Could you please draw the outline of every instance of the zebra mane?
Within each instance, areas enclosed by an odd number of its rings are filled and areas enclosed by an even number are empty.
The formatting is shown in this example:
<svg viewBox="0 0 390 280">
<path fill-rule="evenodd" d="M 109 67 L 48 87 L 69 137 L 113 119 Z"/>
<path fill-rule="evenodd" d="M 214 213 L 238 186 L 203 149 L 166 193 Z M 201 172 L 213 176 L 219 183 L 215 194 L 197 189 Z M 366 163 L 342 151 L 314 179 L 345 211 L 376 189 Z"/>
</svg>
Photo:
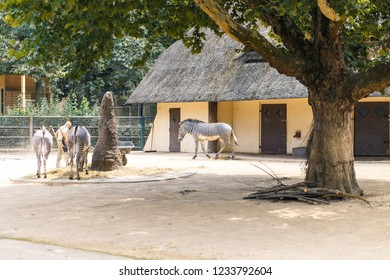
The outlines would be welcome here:
<svg viewBox="0 0 390 280">
<path fill-rule="evenodd" d="M 191 123 L 205 123 L 202 121 L 197 119 L 193 119 L 189 118 L 190 119 L 187 119 L 181 122 L 182 123 L 188 122 Z"/>
</svg>

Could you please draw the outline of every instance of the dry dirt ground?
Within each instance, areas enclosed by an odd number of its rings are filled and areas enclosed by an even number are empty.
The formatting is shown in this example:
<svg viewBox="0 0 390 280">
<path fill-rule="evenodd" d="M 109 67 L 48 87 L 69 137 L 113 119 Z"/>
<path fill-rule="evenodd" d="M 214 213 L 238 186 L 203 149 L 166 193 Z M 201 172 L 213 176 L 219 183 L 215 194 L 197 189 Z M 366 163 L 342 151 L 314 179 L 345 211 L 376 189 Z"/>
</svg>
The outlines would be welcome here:
<svg viewBox="0 0 390 280">
<path fill-rule="evenodd" d="M 300 202 L 274 202 L 241 199 L 259 187 L 269 187 L 274 183 L 270 177 L 256 167 L 266 163 L 287 184 L 302 180 L 304 164 L 303 160 L 289 157 L 272 157 L 237 155 L 237 160 L 208 159 L 201 155 L 194 161 L 187 153 L 154 153 L 132 152 L 128 157 L 127 173 L 114 175 L 121 178 L 121 183 L 113 179 L 99 181 L 95 173 L 94 180 L 83 174 L 81 182 L 64 180 L 59 183 L 52 183 L 59 179 L 52 172 L 46 180 L 34 178 L 36 165 L 34 155 L 30 152 L 1 152 L 0 157 L 0 241 L 27 241 L 31 244 L 56 245 L 69 249 L 80 249 L 86 252 L 98 252 L 109 258 L 123 257 L 133 259 L 291 259 L 390 259 L 390 164 L 388 160 L 375 161 L 365 160 L 356 162 L 357 177 L 367 199 L 371 202 L 371 206 L 356 200 L 333 203 L 329 205 L 311 205 Z M 159 178 L 159 181 L 132 182 L 131 178 L 139 176 L 142 169 L 148 170 L 147 174 L 141 172 L 142 178 Z M 172 174 L 194 174 L 190 176 L 169 180 L 161 175 L 166 172 Z M 52 152 L 47 168 L 53 171 L 55 164 L 55 151 Z M 24 181 L 10 182 L 10 178 L 28 178 Z M 7 258 L 4 251 L 0 258 Z"/>
</svg>

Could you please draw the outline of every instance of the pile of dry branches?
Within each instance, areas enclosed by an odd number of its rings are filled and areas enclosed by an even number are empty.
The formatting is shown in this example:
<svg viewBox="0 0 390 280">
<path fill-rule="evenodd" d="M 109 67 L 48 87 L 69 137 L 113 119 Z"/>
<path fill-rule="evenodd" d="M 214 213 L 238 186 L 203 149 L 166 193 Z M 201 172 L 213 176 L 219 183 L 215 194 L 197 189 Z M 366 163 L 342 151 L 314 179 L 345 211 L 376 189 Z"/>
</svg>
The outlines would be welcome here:
<svg viewBox="0 0 390 280">
<path fill-rule="evenodd" d="M 272 170 L 268 171 L 262 168 L 252 164 L 266 173 L 274 179 L 278 184 L 272 187 L 260 189 L 253 193 L 243 198 L 246 199 L 253 199 L 278 200 L 294 200 L 308 203 L 313 204 L 330 204 L 331 201 L 349 199 L 347 198 L 357 199 L 366 203 L 369 205 L 369 202 L 362 197 L 350 194 L 344 193 L 338 190 L 327 188 L 324 187 L 312 182 L 305 182 L 307 181 L 296 183 L 291 185 L 287 185 L 281 182 L 281 181 Z"/>
</svg>

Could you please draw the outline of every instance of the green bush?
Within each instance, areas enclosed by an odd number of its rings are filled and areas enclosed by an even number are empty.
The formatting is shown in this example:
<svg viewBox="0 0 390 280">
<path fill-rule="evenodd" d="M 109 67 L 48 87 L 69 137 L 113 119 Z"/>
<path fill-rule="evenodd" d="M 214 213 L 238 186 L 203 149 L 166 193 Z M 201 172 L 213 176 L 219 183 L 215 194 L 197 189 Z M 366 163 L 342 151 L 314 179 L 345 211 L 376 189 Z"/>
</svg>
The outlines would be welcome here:
<svg viewBox="0 0 390 280">
<path fill-rule="evenodd" d="M 12 116 L 27 116 L 31 115 L 36 116 L 56 116 L 60 115 L 67 116 L 99 116 L 99 106 L 95 105 L 91 105 L 89 101 L 84 97 L 81 98 L 80 102 L 79 102 L 75 93 L 72 93 L 69 97 L 62 99 L 61 103 L 55 95 L 50 102 L 47 98 L 43 98 L 39 104 L 28 103 L 24 111 L 21 107 L 21 102 L 18 102 L 18 107 L 8 110 L 7 115 Z"/>
</svg>

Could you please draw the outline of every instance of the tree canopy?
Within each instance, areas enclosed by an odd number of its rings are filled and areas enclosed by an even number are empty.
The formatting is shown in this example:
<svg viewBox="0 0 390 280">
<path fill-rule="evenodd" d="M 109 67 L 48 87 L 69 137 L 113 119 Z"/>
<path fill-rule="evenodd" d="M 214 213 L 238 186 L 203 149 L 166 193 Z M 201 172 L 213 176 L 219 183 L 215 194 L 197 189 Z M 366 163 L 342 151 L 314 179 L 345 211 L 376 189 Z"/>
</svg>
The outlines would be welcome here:
<svg viewBox="0 0 390 280">
<path fill-rule="evenodd" d="M 151 51 L 151 46 L 160 41 L 162 36 L 167 36 L 173 38 L 182 38 L 183 30 L 188 30 L 194 23 L 202 18 L 206 22 L 210 22 L 207 16 L 198 8 L 194 14 L 195 3 L 188 5 L 179 1 L 168 3 L 157 1 L 63 1 L 59 0 L 49 1 L 32 1 L 28 0 L 18 1 L 12 1 L 0 2 L 0 9 L 7 11 L 4 21 L 14 27 L 33 26 L 30 34 L 23 42 L 23 53 L 32 57 L 38 62 L 45 61 L 57 61 L 62 65 L 72 65 L 73 73 L 85 73 L 91 64 L 102 58 L 108 58 L 115 46 L 115 41 L 129 35 L 134 38 L 143 38 L 148 40 L 148 44 L 144 44 L 143 58 L 146 59 Z"/>
<path fill-rule="evenodd" d="M 146 56 L 144 46 L 149 44 L 147 39 L 135 39 L 126 35 L 124 38 L 114 40 L 114 46 L 110 55 L 105 58 L 99 58 L 96 62 L 92 63 L 86 71 L 78 74 L 78 76 L 73 75 L 58 77 L 52 81 L 59 97 L 68 96 L 75 92 L 81 101 L 82 96 L 86 98 L 93 104 L 100 104 L 103 94 L 108 91 L 112 91 L 115 96 L 115 104 L 120 106 L 124 104 L 128 97 L 142 79 L 157 57 L 171 42 L 171 41 L 164 38 L 148 47 Z M 65 68 L 67 72 L 72 73 L 73 69 L 70 66 Z"/>
<path fill-rule="evenodd" d="M 119 1 L 109 0 L 101 1 L 95 0 L 87 1 L 5 0 L 0 4 L 0 8 L 6 12 L 5 21 L 13 26 L 34 27 L 23 41 L 23 49 L 18 52 L 29 53 L 37 61 L 60 61 L 64 64 L 73 63 L 77 71 L 84 71 L 95 61 L 110 54 L 114 47 L 116 39 L 128 35 L 134 38 L 148 38 L 150 43 L 164 35 L 182 40 L 196 52 L 201 50 L 204 34 L 200 28 L 208 27 L 217 32 L 222 30 L 243 43 L 249 48 L 262 48 L 262 55 L 281 72 L 298 77 L 296 69 L 305 64 L 304 60 L 315 47 L 318 33 L 314 21 L 318 20 L 316 13 L 322 2 L 323 9 L 338 16 L 338 21 L 329 20 L 330 24 L 339 32 L 343 40 L 344 62 L 353 71 L 365 70 L 373 66 L 389 62 L 389 12 L 390 0 L 372 0 L 316 1 L 311 0 L 295 1 L 274 0 L 260 1 L 183 1 L 179 0 L 161 1 L 156 0 L 142 1 Z M 255 36 L 260 24 L 272 26 L 271 36 L 280 42 L 280 46 L 273 46 L 260 35 Z M 190 35 L 186 32 L 191 28 L 196 30 Z M 281 60 L 286 67 L 277 67 Z M 214 15 L 211 21 L 206 13 Z M 207 13 L 201 12 L 200 5 Z M 149 44 L 143 47 L 148 50 Z"/>
<path fill-rule="evenodd" d="M 25 39 L 29 37 L 32 31 L 31 26 L 24 25 L 17 28 L 14 28 L 4 22 L 5 12 L 0 10 L 0 74 L 25 74 L 37 79 L 43 77 L 50 77 L 50 73 L 56 72 L 52 69 L 56 67 L 49 62 L 32 65 L 35 57 L 26 55 L 26 50 L 24 44 Z M 49 67 L 52 71 L 48 71 Z"/>
<path fill-rule="evenodd" d="M 7 24 L 6 22 L 9 18 L 4 10 L 0 10 L 0 74 L 29 75 L 37 81 L 43 78 L 49 78 L 52 91 L 59 99 L 75 94 L 80 104 L 85 97 L 93 104 L 99 104 L 103 93 L 107 91 L 114 91 L 116 104 L 122 105 L 127 97 L 131 93 L 160 53 L 174 41 L 165 36 L 160 36 L 150 43 L 146 37 L 138 39 L 125 35 L 119 38 L 113 37 L 110 43 L 113 47 L 107 53 L 83 64 L 83 58 L 78 56 L 69 56 L 60 49 L 54 50 L 50 48 L 54 46 L 45 45 L 40 47 L 31 42 L 37 39 L 40 31 L 36 24 Z M 32 43 L 34 47 L 30 48 Z"/>
</svg>

